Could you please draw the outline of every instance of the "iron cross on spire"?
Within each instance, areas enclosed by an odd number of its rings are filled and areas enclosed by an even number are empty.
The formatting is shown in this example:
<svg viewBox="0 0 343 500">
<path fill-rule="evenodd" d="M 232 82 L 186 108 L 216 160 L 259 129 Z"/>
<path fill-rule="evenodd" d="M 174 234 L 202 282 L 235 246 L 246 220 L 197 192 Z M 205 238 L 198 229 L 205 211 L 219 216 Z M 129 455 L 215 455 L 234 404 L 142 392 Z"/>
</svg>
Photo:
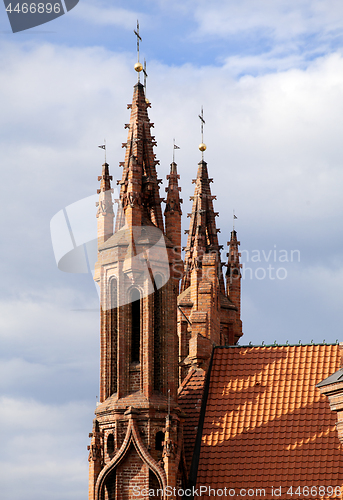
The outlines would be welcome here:
<svg viewBox="0 0 343 500">
<path fill-rule="evenodd" d="M 199 146 L 199 150 L 201 151 L 202 155 L 202 161 L 204 157 L 204 151 L 206 150 L 206 146 L 203 141 L 203 127 L 205 123 L 205 121 L 203 117 L 203 105 L 201 108 L 201 114 L 198 115 L 199 118 L 201 122 L 201 141 L 202 141 L 200 145 Z"/>
<path fill-rule="evenodd" d="M 137 39 L 137 64 L 136 62 L 135 68 L 138 74 L 138 82 L 140 82 L 140 72 L 143 69 L 139 59 L 140 59 L 140 48 L 139 44 L 142 39 L 139 33 L 139 22 L 137 19 L 137 27 L 135 31 L 134 29 L 134 34 L 136 35 Z"/>
<path fill-rule="evenodd" d="M 201 139 L 203 143 L 203 126 L 205 123 L 205 121 L 203 117 L 203 105 L 201 108 L 201 116 L 200 114 L 198 115 L 201 122 Z"/>
</svg>

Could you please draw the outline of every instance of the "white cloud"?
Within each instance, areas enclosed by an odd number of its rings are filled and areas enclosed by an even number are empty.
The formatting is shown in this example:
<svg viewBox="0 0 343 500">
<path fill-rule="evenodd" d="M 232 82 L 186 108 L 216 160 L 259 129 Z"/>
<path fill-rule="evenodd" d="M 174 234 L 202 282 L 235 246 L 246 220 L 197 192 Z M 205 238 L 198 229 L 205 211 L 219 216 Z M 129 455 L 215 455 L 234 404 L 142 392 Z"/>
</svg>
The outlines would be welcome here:
<svg viewBox="0 0 343 500">
<path fill-rule="evenodd" d="M 195 10 L 195 16 L 199 24 L 199 35 L 203 36 L 209 34 L 223 36 L 245 32 L 248 37 L 259 31 L 261 37 L 268 35 L 274 39 L 289 39 L 301 35 L 307 35 L 320 31 L 322 35 L 338 29 L 342 29 L 342 18 L 343 8 L 341 2 L 334 0 L 325 1 L 321 0 L 279 0 L 275 1 L 265 0 L 254 1 L 250 0 L 244 0 L 240 2 L 220 0 L 215 0 L 210 3 L 203 0 L 188 2 Z"/>
<path fill-rule="evenodd" d="M 87 21 L 92 24 L 96 24 L 106 26 L 119 26 L 131 30 L 136 26 L 137 16 L 142 23 L 148 16 L 141 11 L 136 11 L 113 6 L 107 2 L 102 1 L 98 2 L 85 1 L 80 4 L 75 12 L 76 16 Z"/>
<path fill-rule="evenodd" d="M 87 453 L 86 414 L 91 418 L 92 410 L 89 405 L 81 402 L 74 402 L 63 405 L 45 405 L 31 399 L 17 399 L 2 397 L 0 401 L 0 422 L 1 428 L 6 431 L 2 434 L 2 457 L 0 461 L 2 484 L 1 489 L 3 497 L 9 500 L 24 498 L 28 500 L 34 500 L 46 498 L 60 500 L 70 500 L 86 497 L 87 491 Z M 88 428 L 91 429 L 91 419 Z"/>
</svg>

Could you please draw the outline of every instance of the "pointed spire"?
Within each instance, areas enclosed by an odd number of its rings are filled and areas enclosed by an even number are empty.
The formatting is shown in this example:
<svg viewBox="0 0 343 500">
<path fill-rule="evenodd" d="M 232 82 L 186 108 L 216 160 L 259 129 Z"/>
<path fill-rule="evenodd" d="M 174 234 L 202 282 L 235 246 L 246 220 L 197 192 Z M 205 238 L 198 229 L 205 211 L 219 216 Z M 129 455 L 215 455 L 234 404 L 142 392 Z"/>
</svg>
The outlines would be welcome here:
<svg viewBox="0 0 343 500">
<path fill-rule="evenodd" d="M 165 212 L 164 210 L 165 221 L 166 235 L 174 245 L 181 250 L 181 214 L 182 216 L 181 204 L 183 201 L 180 196 L 181 187 L 178 186 L 178 181 L 180 177 L 177 172 L 177 164 L 173 161 L 170 166 L 170 174 L 167 175 L 168 185 L 165 189 L 167 194 Z"/>
<path fill-rule="evenodd" d="M 215 217 L 219 214 L 214 212 L 213 205 L 213 200 L 217 197 L 211 195 L 210 184 L 213 180 L 208 177 L 207 163 L 202 160 L 198 165 L 198 169 L 197 178 L 191 182 L 195 184 L 195 189 L 194 196 L 190 198 L 193 202 L 192 212 L 187 216 L 191 218 L 188 235 L 185 257 L 185 274 L 182 283 L 181 291 L 186 290 L 190 285 L 190 279 L 192 268 L 201 268 L 201 262 L 204 254 L 212 252 L 219 254 L 220 249 L 217 234 L 220 230 L 216 228 Z M 224 282 L 220 267 L 218 267 L 218 274 L 220 289 L 224 294 Z"/>
<path fill-rule="evenodd" d="M 228 242 L 229 247 L 229 251 L 227 254 L 228 259 L 226 277 L 227 295 L 238 310 L 238 316 L 240 319 L 241 295 L 241 272 L 240 270 L 242 266 L 240 262 L 240 258 L 241 254 L 239 253 L 238 246 L 240 245 L 240 241 L 237 240 L 237 232 L 233 229 L 231 233 L 231 237 L 230 242 Z"/>
<path fill-rule="evenodd" d="M 163 222 L 161 206 L 161 199 L 159 193 L 159 184 L 161 180 L 157 178 L 156 165 L 160 162 L 155 159 L 153 148 L 156 144 L 153 136 L 151 136 L 150 129 L 155 125 L 149 121 L 147 109 L 151 104 L 145 100 L 144 87 L 140 82 L 134 86 L 133 102 L 127 106 L 131 111 L 130 123 L 124 127 L 129 129 L 127 142 L 121 146 L 126 149 L 125 161 L 121 164 L 124 168 L 121 181 L 117 183 L 121 185 L 119 205 L 121 214 L 117 217 L 116 231 L 126 223 L 130 226 L 140 226 L 146 221 L 150 222 L 163 231 Z"/>
<path fill-rule="evenodd" d="M 98 208 L 96 216 L 98 219 L 98 246 L 105 242 L 109 237 L 113 235 L 113 223 L 114 215 L 113 208 L 112 195 L 113 189 L 111 188 L 111 184 L 112 176 L 109 175 L 109 165 L 105 162 L 102 166 L 102 175 L 97 177 L 100 182 L 100 189 L 96 190 L 99 195 L 99 202 L 95 204 Z"/>
</svg>

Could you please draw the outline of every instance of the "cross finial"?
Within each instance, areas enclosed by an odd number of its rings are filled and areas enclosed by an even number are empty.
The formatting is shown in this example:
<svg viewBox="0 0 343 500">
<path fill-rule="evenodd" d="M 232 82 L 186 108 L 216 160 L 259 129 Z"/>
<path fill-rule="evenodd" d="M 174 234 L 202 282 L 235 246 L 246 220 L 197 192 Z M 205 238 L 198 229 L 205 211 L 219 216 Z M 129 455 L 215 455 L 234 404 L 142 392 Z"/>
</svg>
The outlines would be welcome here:
<svg viewBox="0 0 343 500">
<path fill-rule="evenodd" d="M 201 108 L 201 114 L 198 115 L 201 122 L 201 141 L 202 141 L 200 145 L 199 144 L 199 149 L 202 153 L 202 161 L 204 158 L 204 151 L 206 150 L 206 146 L 203 141 L 203 127 L 205 123 L 205 121 L 203 117 L 203 105 Z"/>
<path fill-rule="evenodd" d="M 203 143 L 203 126 L 205 123 L 205 121 L 203 117 L 203 105 L 201 108 L 201 115 L 198 115 L 201 122 L 201 137 Z"/>
<path fill-rule="evenodd" d="M 142 39 L 139 33 L 139 22 L 137 19 L 137 27 L 135 31 L 134 29 L 134 34 L 136 35 L 137 39 L 137 62 L 135 66 L 135 70 L 137 71 L 138 75 L 138 82 L 140 82 L 140 77 L 139 72 L 142 71 L 143 68 L 141 64 L 139 59 L 140 57 L 140 51 L 139 42 L 143 40 Z"/>
</svg>

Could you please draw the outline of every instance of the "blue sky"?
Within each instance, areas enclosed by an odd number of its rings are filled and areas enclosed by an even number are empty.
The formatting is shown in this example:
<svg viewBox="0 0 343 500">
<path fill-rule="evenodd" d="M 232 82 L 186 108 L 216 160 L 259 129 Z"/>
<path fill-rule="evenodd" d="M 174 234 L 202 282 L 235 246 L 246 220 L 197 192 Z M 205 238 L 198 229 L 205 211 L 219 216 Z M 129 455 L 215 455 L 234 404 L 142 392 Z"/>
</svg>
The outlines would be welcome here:
<svg viewBox="0 0 343 500">
<path fill-rule="evenodd" d="M 0 94 L 1 98 L 0 143 L 2 173 L 0 219 L 3 230 L 1 245 L 0 330 L 0 421 L 2 449 L 1 469 L 2 496 L 8 500 L 80 500 L 87 496 L 87 447 L 99 383 L 99 320 L 97 294 L 90 275 L 63 273 L 57 269 L 51 242 L 49 225 L 52 217 L 63 208 L 96 192 L 104 152 L 97 147 L 106 137 L 110 167 L 115 180 L 122 174 L 117 164 L 123 160 L 124 125 L 130 119 L 126 104 L 131 102 L 136 75 L 132 68 L 136 60 L 135 23 L 139 17 L 142 37 L 141 54 L 147 61 L 148 75 L 147 93 L 152 105 L 149 116 L 155 124 L 160 177 L 165 179 L 172 157 L 173 137 L 181 149 L 176 152 L 183 199 L 183 229 L 187 229 L 190 202 L 199 154 L 200 131 L 198 115 L 204 105 L 206 154 L 210 176 L 214 178 L 215 209 L 219 211 L 220 243 L 226 247 L 232 225 L 232 210 L 237 213 L 236 227 L 243 251 L 246 277 L 242 282 L 242 315 L 244 336 L 241 343 L 299 342 L 342 341 L 343 253 L 342 221 L 343 163 L 343 4 L 339 1 L 279 1 L 249 0 L 181 1 L 100 2 L 81 0 L 72 11 L 48 24 L 12 35 L 4 7 L 0 13 Z"/>
</svg>

